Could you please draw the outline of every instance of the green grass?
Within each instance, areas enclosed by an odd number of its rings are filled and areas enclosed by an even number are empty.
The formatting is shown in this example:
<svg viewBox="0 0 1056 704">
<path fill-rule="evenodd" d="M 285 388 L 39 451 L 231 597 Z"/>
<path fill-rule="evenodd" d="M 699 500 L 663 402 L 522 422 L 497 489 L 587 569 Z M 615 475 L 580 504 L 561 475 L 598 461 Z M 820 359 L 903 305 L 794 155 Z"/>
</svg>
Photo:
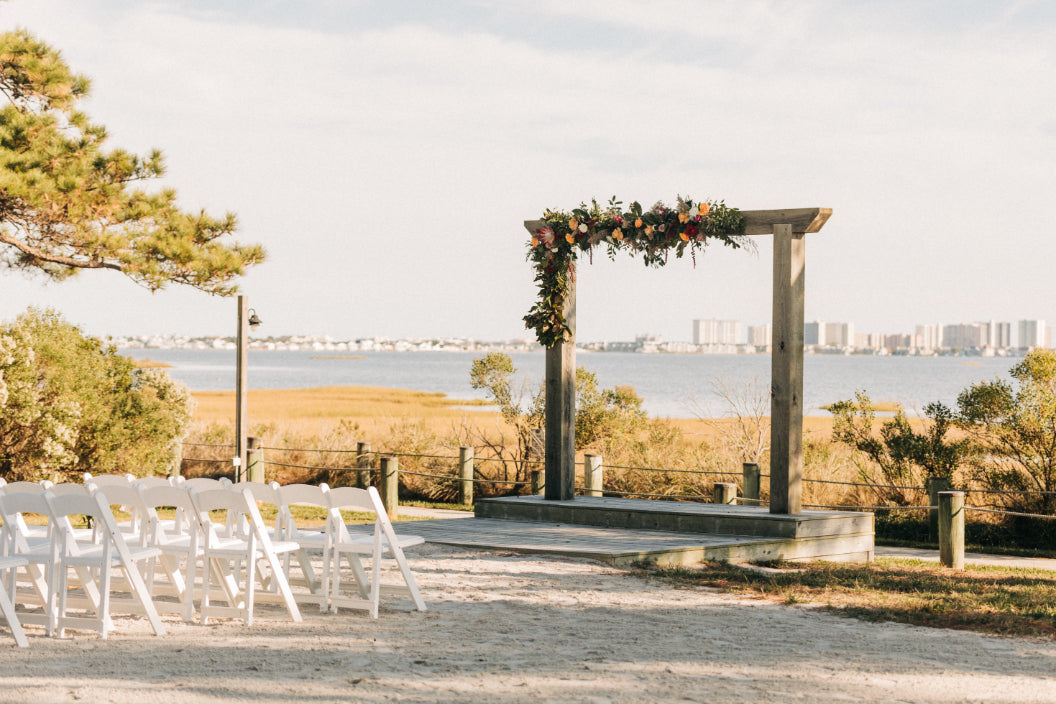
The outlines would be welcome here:
<svg viewBox="0 0 1056 704">
<path fill-rule="evenodd" d="M 879 558 L 873 564 L 855 565 L 830 563 L 786 564 L 800 571 L 777 574 L 760 574 L 722 563 L 707 563 L 701 568 L 650 568 L 648 572 L 679 586 L 717 588 L 727 592 L 755 596 L 786 604 L 815 604 L 839 614 L 876 622 L 890 621 L 922 626 L 968 630 L 1010 636 L 1056 638 L 1056 572 L 985 566 L 957 573 L 923 561 Z"/>
</svg>

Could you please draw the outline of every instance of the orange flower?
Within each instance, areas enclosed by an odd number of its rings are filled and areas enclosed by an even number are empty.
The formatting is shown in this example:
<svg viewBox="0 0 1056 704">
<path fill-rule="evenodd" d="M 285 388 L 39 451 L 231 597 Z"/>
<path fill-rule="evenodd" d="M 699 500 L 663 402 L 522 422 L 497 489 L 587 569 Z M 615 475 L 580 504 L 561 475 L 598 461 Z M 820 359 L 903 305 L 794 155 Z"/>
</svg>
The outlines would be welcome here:
<svg viewBox="0 0 1056 704">
<path fill-rule="evenodd" d="M 710 205 L 702 202 L 698 204 L 699 214 L 704 217 L 710 210 Z"/>
<path fill-rule="evenodd" d="M 619 240 L 623 240 L 623 234 L 621 229 L 617 228 L 612 233 L 613 240 L 614 239 Z"/>
<path fill-rule="evenodd" d="M 578 226 L 578 220 L 574 217 L 568 221 L 569 228 L 572 230 L 576 230 Z"/>
<path fill-rule="evenodd" d="M 635 228 L 641 228 L 643 223 L 643 222 L 640 217 L 635 220 Z"/>
<path fill-rule="evenodd" d="M 680 212 L 678 215 L 678 218 L 680 223 L 684 223 L 688 222 L 689 218 L 689 217 L 688 213 L 684 213 Z"/>
<path fill-rule="evenodd" d="M 680 238 L 684 241 L 689 241 L 689 237 L 687 233 L 685 232 L 680 232 L 679 234 Z"/>
<path fill-rule="evenodd" d="M 653 232 L 653 226 L 649 225 L 645 227 L 645 233 L 647 236 L 651 236 Z"/>
<path fill-rule="evenodd" d="M 533 247 L 537 247 L 540 241 L 536 238 L 534 236 L 531 240 L 531 246 Z"/>
<path fill-rule="evenodd" d="M 569 233 L 565 235 L 565 237 L 566 241 L 570 244 L 574 244 L 574 239 L 573 234 Z"/>
</svg>

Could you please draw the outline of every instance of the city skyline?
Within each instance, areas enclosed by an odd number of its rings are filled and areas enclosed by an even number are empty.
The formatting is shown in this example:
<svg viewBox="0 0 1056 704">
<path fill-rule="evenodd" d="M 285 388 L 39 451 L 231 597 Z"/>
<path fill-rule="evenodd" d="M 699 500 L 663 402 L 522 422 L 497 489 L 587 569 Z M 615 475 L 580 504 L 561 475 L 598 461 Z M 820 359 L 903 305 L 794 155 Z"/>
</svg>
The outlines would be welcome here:
<svg viewBox="0 0 1056 704">
<path fill-rule="evenodd" d="M 929 320 L 1000 319 L 1010 309 L 1027 319 L 1056 320 L 1048 263 L 1056 259 L 1056 241 L 1040 236 L 1048 222 L 1049 176 L 1056 161 L 1056 65 L 1056 6 L 1045 2 L 844 3 L 821 0 L 786 5 L 760 0 L 715 3 L 527 0 L 500 3 L 239 3 L 190 0 L 132 4 L 115 0 L 11 0 L 0 4 L 0 25 L 25 27 L 60 50 L 73 69 L 93 79 L 86 112 L 108 129 L 111 145 L 139 153 L 162 148 L 183 207 L 239 214 L 241 239 L 266 245 L 271 258 L 241 282 L 250 302 L 274 333 L 519 338 L 535 293 L 522 221 L 593 198 L 671 202 L 679 195 L 716 199 L 742 209 L 830 206 L 834 216 L 807 244 L 806 318 L 857 321 L 863 330 L 894 330 Z M 770 309 L 770 242 L 761 236 L 756 254 L 713 249 L 695 262 L 674 259 L 660 271 L 598 253 L 577 270 L 579 336 L 589 340 L 634 338 L 641 331 L 683 339 L 687 312 L 704 306 L 722 317 L 765 322 Z M 153 295 L 112 272 L 90 272 L 58 285 L 6 271 L 0 277 L 0 319 L 10 320 L 31 304 L 53 307 L 91 334 L 231 334 L 235 302 L 177 289 Z"/>
</svg>

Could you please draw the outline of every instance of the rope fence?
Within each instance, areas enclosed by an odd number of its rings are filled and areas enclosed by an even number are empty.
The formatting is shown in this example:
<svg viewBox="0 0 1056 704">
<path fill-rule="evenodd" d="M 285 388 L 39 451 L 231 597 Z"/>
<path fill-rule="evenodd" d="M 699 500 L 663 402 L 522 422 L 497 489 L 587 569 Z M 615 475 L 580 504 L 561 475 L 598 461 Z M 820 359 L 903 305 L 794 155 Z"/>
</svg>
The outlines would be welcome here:
<svg viewBox="0 0 1056 704">
<path fill-rule="evenodd" d="M 450 463 L 457 468 L 466 461 L 462 456 L 400 452 L 367 449 L 289 448 L 264 446 L 258 449 L 275 453 L 355 454 L 359 459 L 399 458 L 436 461 Z M 533 491 L 541 489 L 541 482 L 466 476 L 464 465 L 461 474 L 439 474 L 400 468 L 398 474 L 443 482 L 460 483 L 464 486 L 491 485 L 509 487 L 531 487 Z M 645 491 L 629 491 L 602 488 L 600 475 L 594 484 L 576 485 L 575 490 L 584 495 L 649 498 L 671 501 L 706 502 L 714 499 L 702 493 L 669 494 Z M 803 504 L 804 508 L 850 511 L 936 511 L 939 507 L 932 505 L 871 505 L 867 506 L 821 503 Z M 376 466 L 328 466 L 262 459 L 261 464 L 268 466 L 311 471 L 364 473 L 378 471 Z M 625 465 L 604 465 L 604 470 L 635 471 L 733 478 L 738 477 L 738 472 L 685 469 L 671 469 Z M 857 487 L 869 490 L 928 491 L 927 487 L 820 479 L 803 479 L 803 483 L 838 486 Z M 1056 497 L 1056 491 L 966 488 L 962 494 Z M 471 469 L 482 463 L 514 464 L 522 468 L 544 466 L 545 461 L 497 457 L 477 457 L 471 452 L 468 457 Z M 973 506 L 964 506 L 965 510 L 991 515 L 1056 520 L 1056 516 Z M 736 496 L 736 502 L 742 505 L 765 506 L 769 501 L 757 496 Z M 185 462 L 230 464 L 231 458 L 184 457 Z M 586 477 L 592 472 L 601 468 L 601 458 L 597 455 L 598 468 L 587 460 L 576 462 Z M 184 443 L 184 447 L 233 448 L 229 443 Z M 768 479 L 770 475 L 759 472 L 758 464 L 746 463 L 755 466 L 756 479 Z"/>
</svg>

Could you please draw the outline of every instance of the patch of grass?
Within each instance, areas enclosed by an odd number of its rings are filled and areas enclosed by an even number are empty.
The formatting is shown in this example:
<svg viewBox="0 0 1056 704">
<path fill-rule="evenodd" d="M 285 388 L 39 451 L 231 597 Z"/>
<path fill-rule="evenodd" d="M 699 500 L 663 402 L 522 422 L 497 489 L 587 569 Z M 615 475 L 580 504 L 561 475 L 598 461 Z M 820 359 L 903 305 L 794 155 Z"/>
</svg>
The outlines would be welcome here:
<svg viewBox="0 0 1056 704">
<path fill-rule="evenodd" d="M 679 568 L 651 568 L 649 572 L 680 586 L 718 588 L 727 592 L 753 596 L 780 603 L 819 605 L 835 613 L 875 622 L 889 621 L 929 627 L 960 629 L 1007 636 L 1056 638 L 1056 572 L 998 567 L 981 567 L 957 573 L 922 561 L 881 558 L 869 565 L 826 563 L 795 564 L 796 571 L 783 574 L 759 574 L 722 563 L 706 563 L 701 569 Z"/>
</svg>

